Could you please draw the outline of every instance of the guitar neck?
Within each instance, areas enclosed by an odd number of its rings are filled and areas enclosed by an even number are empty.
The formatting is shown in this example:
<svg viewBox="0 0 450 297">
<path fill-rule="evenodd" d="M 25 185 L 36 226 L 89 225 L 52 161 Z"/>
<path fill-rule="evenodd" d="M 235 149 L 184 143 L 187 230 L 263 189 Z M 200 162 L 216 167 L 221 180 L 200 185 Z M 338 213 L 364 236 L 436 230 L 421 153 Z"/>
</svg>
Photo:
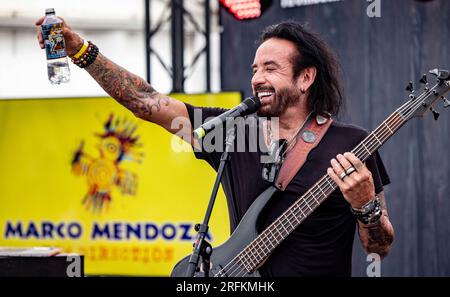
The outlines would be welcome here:
<svg viewBox="0 0 450 297">
<path fill-rule="evenodd" d="M 327 175 L 325 175 L 317 182 L 268 227 L 237 256 L 240 261 L 249 272 L 255 270 L 289 234 L 301 224 L 333 191 L 337 189 L 337 184 Z M 393 113 L 351 151 L 362 161 L 365 161 L 397 131 L 407 122 L 402 115 L 403 106 Z"/>
</svg>

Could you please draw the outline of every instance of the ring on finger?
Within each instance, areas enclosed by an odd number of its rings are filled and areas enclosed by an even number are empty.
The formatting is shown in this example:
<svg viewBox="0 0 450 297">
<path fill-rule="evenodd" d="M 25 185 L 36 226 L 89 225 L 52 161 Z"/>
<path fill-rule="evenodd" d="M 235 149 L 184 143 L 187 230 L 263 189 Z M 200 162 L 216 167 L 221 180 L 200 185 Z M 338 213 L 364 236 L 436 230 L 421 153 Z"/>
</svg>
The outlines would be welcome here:
<svg viewBox="0 0 450 297">
<path fill-rule="evenodd" d="M 347 174 L 344 170 L 340 175 L 339 173 L 339 177 L 342 181 L 347 175 Z"/>
<path fill-rule="evenodd" d="M 352 173 L 356 171 L 355 167 L 351 166 L 353 167 L 349 167 L 349 168 L 345 170 L 345 174 L 347 175 L 351 175 Z"/>
</svg>

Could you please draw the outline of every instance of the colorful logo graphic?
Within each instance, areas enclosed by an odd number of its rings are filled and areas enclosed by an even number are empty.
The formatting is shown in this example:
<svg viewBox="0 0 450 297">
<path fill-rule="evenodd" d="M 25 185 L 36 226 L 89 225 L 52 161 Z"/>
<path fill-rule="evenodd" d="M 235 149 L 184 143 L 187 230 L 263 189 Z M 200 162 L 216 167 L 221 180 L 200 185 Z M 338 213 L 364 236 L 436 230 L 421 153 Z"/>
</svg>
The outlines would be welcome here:
<svg viewBox="0 0 450 297">
<path fill-rule="evenodd" d="M 55 24 L 51 27 L 49 35 L 50 51 L 54 52 L 57 51 L 64 50 L 64 40 L 62 32 L 62 24 Z"/>
<path fill-rule="evenodd" d="M 123 118 L 115 117 L 112 113 L 104 125 L 104 133 L 95 135 L 100 138 L 98 145 L 99 157 L 93 157 L 84 152 L 84 139 L 80 144 L 74 155 L 72 162 L 72 171 L 75 175 L 82 176 L 86 176 L 88 190 L 82 201 L 87 209 L 94 212 L 100 212 L 108 208 L 112 200 L 112 191 L 114 187 L 118 187 L 123 195 L 136 195 L 138 183 L 138 178 L 137 174 L 124 169 L 123 162 L 128 161 L 141 163 L 143 158 L 143 153 L 137 150 L 143 145 L 138 142 L 139 136 L 135 134 L 137 125 Z"/>
</svg>

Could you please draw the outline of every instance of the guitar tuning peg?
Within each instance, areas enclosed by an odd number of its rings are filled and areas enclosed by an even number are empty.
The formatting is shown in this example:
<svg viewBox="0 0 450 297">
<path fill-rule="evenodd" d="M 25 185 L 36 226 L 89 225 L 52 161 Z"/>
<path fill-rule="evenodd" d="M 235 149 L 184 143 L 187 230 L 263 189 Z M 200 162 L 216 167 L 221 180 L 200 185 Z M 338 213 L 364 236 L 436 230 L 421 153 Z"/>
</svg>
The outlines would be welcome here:
<svg viewBox="0 0 450 297">
<path fill-rule="evenodd" d="M 448 80 L 450 77 L 450 71 L 442 69 L 433 69 L 429 71 L 429 73 L 435 75 L 440 80 Z"/>
<path fill-rule="evenodd" d="M 443 102 L 444 100 L 444 108 L 446 108 L 450 106 L 450 102 L 447 98 L 443 97 L 442 98 Z"/>
<path fill-rule="evenodd" d="M 410 92 L 413 92 L 414 90 L 413 83 L 411 80 L 405 89 Z"/>
<path fill-rule="evenodd" d="M 423 84 L 427 84 L 427 75 L 425 74 L 424 73 L 419 81 L 419 82 Z"/>
<path fill-rule="evenodd" d="M 429 73 L 434 75 L 437 76 L 439 75 L 439 70 L 436 68 L 431 70 L 430 69 Z"/>
<path fill-rule="evenodd" d="M 440 115 L 440 113 L 432 108 L 430 108 L 431 111 L 435 120 L 439 120 L 438 119 Z"/>
</svg>

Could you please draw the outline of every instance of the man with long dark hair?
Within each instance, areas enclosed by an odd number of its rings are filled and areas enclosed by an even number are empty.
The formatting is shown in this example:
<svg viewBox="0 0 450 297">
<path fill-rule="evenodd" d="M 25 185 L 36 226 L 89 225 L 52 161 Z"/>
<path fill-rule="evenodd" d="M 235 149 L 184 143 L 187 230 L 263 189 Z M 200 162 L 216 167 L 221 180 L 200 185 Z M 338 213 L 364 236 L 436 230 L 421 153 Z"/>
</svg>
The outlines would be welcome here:
<svg viewBox="0 0 450 297">
<path fill-rule="evenodd" d="M 350 276 L 352 247 L 356 225 L 366 252 L 379 254 L 381 258 L 387 255 L 393 239 L 393 228 L 388 218 L 383 190 L 389 179 L 379 155 L 375 154 L 363 163 L 350 151 L 367 135 L 366 131 L 356 126 L 344 124 L 333 121 L 317 146 L 310 151 L 304 164 L 285 187 L 276 193 L 260 216 L 258 227 L 261 231 L 266 228 L 314 184 L 326 172 L 339 187 L 281 243 L 259 269 L 262 276 Z M 262 104 L 256 116 L 268 118 L 262 127 L 265 142 L 270 146 L 281 139 L 287 140 L 286 157 L 293 151 L 302 136 L 298 133 L 309 118 L 326 121 L 331 113 L 336 116 L 343 102 L 339 79 L 338 65 L 331 50 L 320 38 L 296 22 L 285 22 L 265 28 L 262 33 L 252 66 L 253 75 L 251 82 L 254 95 L 259 97 Z M 195 156 L 205 160 L 216 169 L 222 153 L 206 151 L 191 137 L 196 111 L 201 111 L 202 120 L 221 114 L 225 110 L 218 108 L 198 108 L 159 93 L 145 80 L 120 67 L 101 54 L 94 44 L 85 42 L 64 22 L 64 33 L 67 51 L 76 65 L 85 68 L 108 94 L 140 118 L 152 122 L 181 137 L 196 147 Z M 232 157 L 222 183 L 227 197 L 232 231 L 234 230 L 256 197 L 271 184 L 260 176 L 264 166 L 261 162 L 261 150 L 232 153 Z M 278 122 L 277 136 L 273 136 L 270 123 L 276 118 Z M 172 120 L 182 118 L 185 129 L 180 129 L 180 125 L 172 126 Z M 308 135 L 305 142 L 314 141 L 314 135 Z M 42 35 L 38 33 L 39 42 L 43 49 Z M 42 18 L 35 25 L 41 25 Z"/>
</svg>

